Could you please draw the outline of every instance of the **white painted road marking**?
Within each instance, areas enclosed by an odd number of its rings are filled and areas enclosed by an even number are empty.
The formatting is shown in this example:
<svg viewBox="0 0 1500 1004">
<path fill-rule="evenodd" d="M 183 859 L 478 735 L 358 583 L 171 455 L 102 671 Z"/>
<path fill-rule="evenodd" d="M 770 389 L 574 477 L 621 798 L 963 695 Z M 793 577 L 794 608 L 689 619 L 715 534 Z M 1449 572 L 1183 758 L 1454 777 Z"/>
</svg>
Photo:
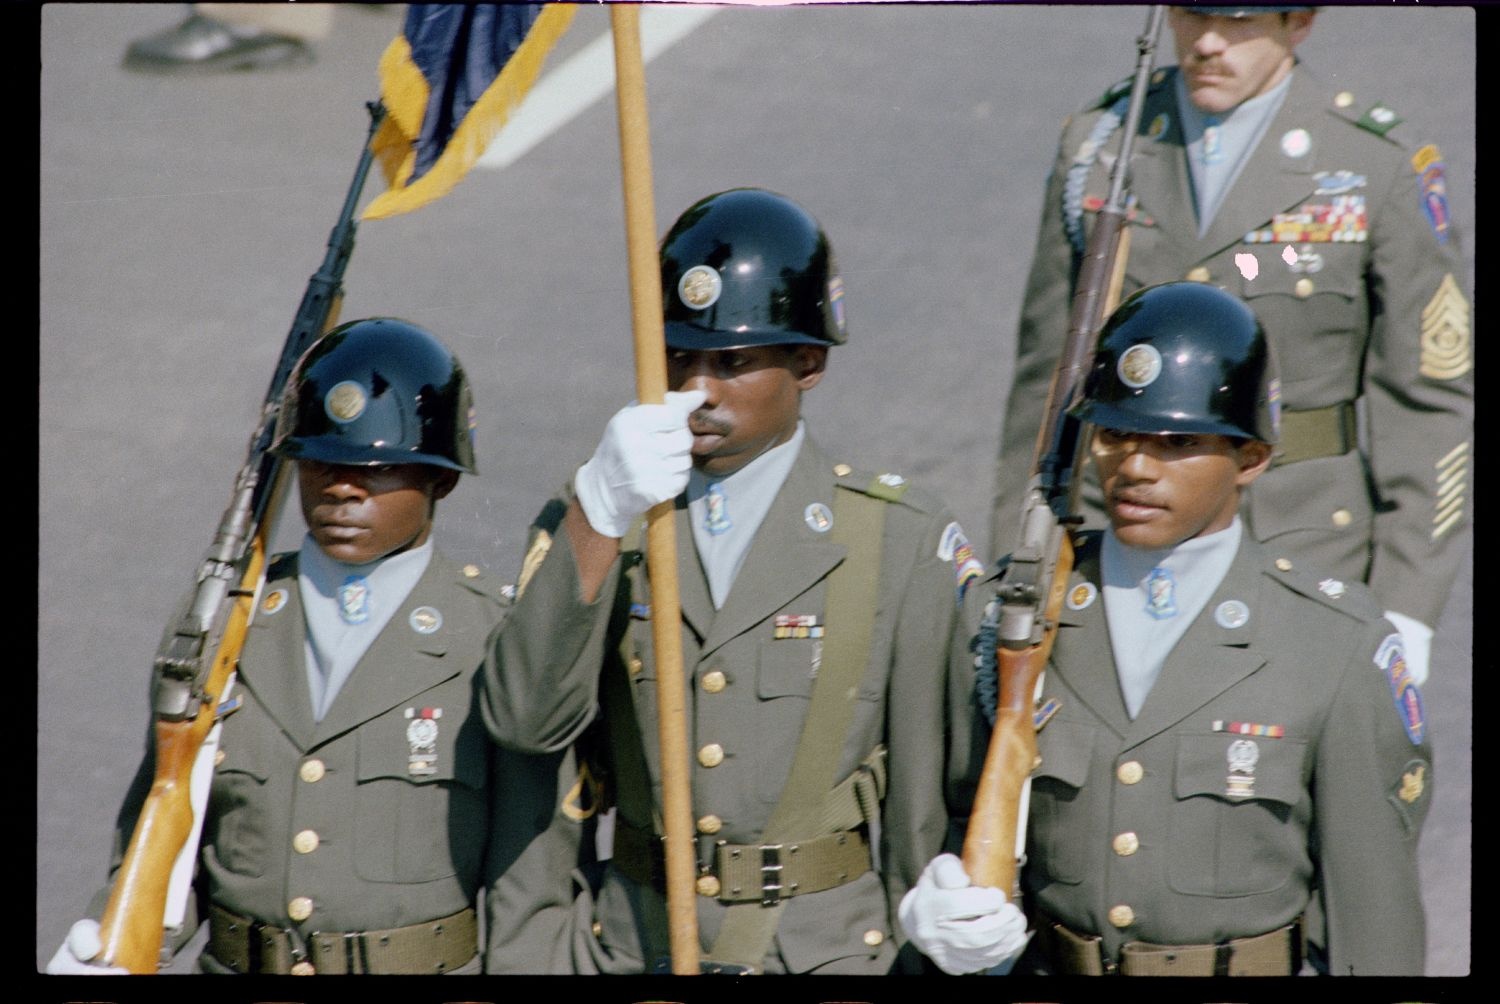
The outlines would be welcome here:
<svg viewBox="0 0 1500 1004">
<path fill-rule="evenodd" d="M 539 78 L 487 150 L 475 164 L 476 168 L 498 169 L 509 165 L 603 96 L 613 92 L 615 85 L 613 38 L 609 31 L 592 41 L 551 72 Z M 679 6 L 673 4 L 644 6 L 640 21 L 642 60 L 648 62 L 718 12 L 717 6 Z"/>
</svg>

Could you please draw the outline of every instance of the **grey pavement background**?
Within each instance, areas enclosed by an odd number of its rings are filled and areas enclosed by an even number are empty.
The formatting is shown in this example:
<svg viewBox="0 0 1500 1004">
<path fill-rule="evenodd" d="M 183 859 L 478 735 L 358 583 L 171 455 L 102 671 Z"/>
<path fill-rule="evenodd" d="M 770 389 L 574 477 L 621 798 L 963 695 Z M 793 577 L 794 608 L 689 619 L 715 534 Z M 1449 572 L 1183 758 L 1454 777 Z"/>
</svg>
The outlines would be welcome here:
<svg viewBox="0 0 1500 1004">
<path fill-rule="evenodd" d="M 341 9 L 314 66 L 284 71 L 190 78 L 136 76 L 119 67 L 126 44 L 183 16 L 180 5 L 48 4 L 41 9 L 38 494 L 36 967 L 41 968 L 104 878 L 114 808 L 138 759 L 147 719 L 146 683 L 159 632 L 191 579 L 229 495 L 262 394 L 308 276 L 317 268 L 363 142 L 380 53 L 401 27 L 402 5 Z M 899 472 L 945 496 L 981 549 L 1015 321 L 1046 175 L 1062 117 L 1130 72 L 1144 7 L 917 5 L 724 10 L 647 67 L 658 233 L 699 196 L 738 185 L 767 186 L 797 198 L 823 221 L 844 268 L 851 338 L 806 406 L 813 434 L 836 455 Z M 360 225 L 341 316 L 400 315 L 432 328 L 459 352 L 477 386 L 479 477 L 466 479 L 440 509 L 439 546 L 511 581 L 533 510 L 589 454 L 607 417 L 634 394 L 615 110 L 602 99 L 505 171 L 475 171 L 448 197 L 405 217 Z M 1472 9 L 1390 6 L 1325 9 L 1302 55 L 1324 79 L 1425 122 L 1447 157 L 1453 216 L 1463 228 L 1473 281 L 1476 14 Z M 1472 569 L 1466 565 L 1442 620 L 1426 702 L 1438 751 L 1434 803 L 1422 844 L 1429 975 L 1470 972 Z M 548 67 L 609 29 L 605 9 L 582 8 Z M 292 511 L 277 544 L 293 545 L 302 531 Z"/>
</svg>

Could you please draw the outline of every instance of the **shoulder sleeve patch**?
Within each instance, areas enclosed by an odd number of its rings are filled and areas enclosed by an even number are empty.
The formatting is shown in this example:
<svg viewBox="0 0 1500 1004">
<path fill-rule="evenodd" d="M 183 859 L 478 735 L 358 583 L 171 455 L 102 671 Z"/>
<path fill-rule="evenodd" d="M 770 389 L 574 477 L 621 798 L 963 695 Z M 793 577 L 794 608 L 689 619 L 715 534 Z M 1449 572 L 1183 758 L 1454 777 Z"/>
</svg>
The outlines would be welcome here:
<svg viewBox="0 0 1500 1004">
<path fill-rule="evenodd" d="M 1394 703 L 1408 738 L 1413 745 L 1421 745 L 1425 735 L 1425 720 L 1423 704 L 1418 687 L 1406 664 L 1401 634 L 1392 632 L 1383 639 L 1374 656 L 1374 663 L 1384 674 L 1389 685 Z"/>
<path fill-rule="evenodd" d="M 1445 175 L 1445 168 L 1441 153 L 1435 144 L 1427 144 L 1418 149 L 1411 158 L 1412 169 L 1419 179 L 1419 194 L 1422 209 L 1439 244 L 1447 243 L 1450 227 L 1450 222 Z"/>
<path fill-rule="evenodd" d="M 948 524 L 941 535 L 937 550 L 937 557 L 942 561 L 952 563 L 955 577 L 956 599 L 961 603 L 970 584 L 984 575 L 984 567 L 977 558 L 959 523 L 954 521 Z"/>
</svg>

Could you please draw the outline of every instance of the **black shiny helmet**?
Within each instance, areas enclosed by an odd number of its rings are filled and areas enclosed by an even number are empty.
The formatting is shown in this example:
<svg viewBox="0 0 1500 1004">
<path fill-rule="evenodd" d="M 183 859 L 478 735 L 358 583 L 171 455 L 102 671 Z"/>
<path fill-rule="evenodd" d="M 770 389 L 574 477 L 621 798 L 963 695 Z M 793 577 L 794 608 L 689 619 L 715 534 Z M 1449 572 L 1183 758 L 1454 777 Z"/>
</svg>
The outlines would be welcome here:
<svg viewBox="0 0 1500 1004">
<path fill-rule="evenodd" d="M 660 253 L 665 339 L 670 348 L 707 351 L 750 346 L 791 343 L 832 345 L 846 342 L 842 283 L 828 239 L 814 218 L 790 199 L 764 189 L 738 188 L 705 197 L 683 213 L 663 239 Z"/>
<path fill-rule="evenodd" d="M 1081 398 L 1072 413 L 1098 427 L 1141 433 L 1196 433 L 1255 439 L 1274 444 L 1279 438 L 1280 388 L 1274 356 L 1258 319 L 1242 301 L 1218 287 L 1188 280 L 1146 287 L 1123 301 L 1103 326 Z"/>
<path fill-rule="evenodd" d="M 284 392 L 271 451 L 284 457 L 344 465 L 425 464 L 476 474 L 473 446 L 475 415 L 470 386 L 458 359 L 434 335 L 408 322 L 392 318 L 372 318 L 345 323 L 316 341 L 295 365 Z"/>
</svg>

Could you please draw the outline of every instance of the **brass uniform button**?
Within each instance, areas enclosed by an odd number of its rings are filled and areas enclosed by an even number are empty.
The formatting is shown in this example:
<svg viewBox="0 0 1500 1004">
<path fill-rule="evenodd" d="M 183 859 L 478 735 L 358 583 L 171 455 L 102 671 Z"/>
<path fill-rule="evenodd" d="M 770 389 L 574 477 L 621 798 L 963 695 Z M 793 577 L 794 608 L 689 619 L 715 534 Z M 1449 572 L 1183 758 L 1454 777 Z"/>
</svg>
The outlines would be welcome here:
<svg viewBox="0 0 1500 1004">
<path fill-rule="evenodd" d="M 1120 782 L 1127 785 L 1134 785 L 1142 779 L 1144 773 L 1142 765 L 1136 761 L 1129 761 L 1120 765 L 1117 770 L 1117 777 Z"/>
<path fill-rule="evenodd" d="M 295 963 L 291 966 L 289 971 L 291 975 L 298 976 L 309 976 L 317 974 L 315 968 L 311 962 L 304 960 Z"/>
<path fill-rule="evenodd" d="M 1129 856 L 1135 853 L 1139 846 L 1139 840 L 1134 832 L 1125 832 L 1116 836 L 1112 842 L 1112 848 L 1119 856 Z"/>
<path fill-rule="evenodd" d="M 310 897 L 300 896 L 289 901 L 287 910 L 288 916 L 293 920 L 299 922 L 308 919 L 313 911 L 313 902 Z"/>
<path fill-rule="evenodd" d="M 477 578 L 480 574 L 480 570 L 478 566 L 473 564 L 466 564 L 462 570 L 464 576 L 470 578 Z"/>
<path fill-rule="evenodd" d="M 1314 283 L 1309 279 L 1304 277 L 1298 280 L 1294 285 L 1294 295 L 1299 298 L 1305 299 L 1312 295 L 1314 291 Z"/>
<path fill-rule="evenodd" d="M 643 663 L 641 659 L 637 657 L 631 657 L 628 662 L 627 667 L 630 674 L 635 675 L 639 674 L 643 668 Z"/>
<path fill-rule="evenodd" d="M 320 759 L 311 759 L 304 762 L 299 768 L 299 776 L 304 782 L 315 783 L 322 779 L 326 772 L 325 764 Z"/>
<path fill-rule="evenodd" d="M 1354 100 L 1354 95 L 1348 91 L 1341 91 L 1335 96 L 1334 101 L 1335 105 L 1340 108 L 1345 108 L 1351 105 Z"/>
<path fill-rule="evenodd" d="M 721 887 L 720 881 L 714 875 L 705 875 L 699 877 L 696 882 L 696 889 L 699 894 L 706 897 L 717 897 L 720 891 Z"/>
<path fill-rule="evenodd" d="M 310 853 L 318 847 L 320 843 L 319 835 L 311 829 L 307 829 L 296 834 L 292 841 L 294 849 L 299 853 L 306 854 Z"/>
<path fill-rule="evenodd" d="M 594 921 L 591 926 L 591 932 L 596 939 L 602 935 L 602 922 Z"/>
<path fill-rule="evenodd" d="M 865 932 L 863 936 L 863 942 L 870 947 L 876 947 L 883 943 L 884 939 L 884 933 L 876 929 L 870 929 Z"/>
<path fill-rule="evenodd" d="M 1341 508 L 1336 510 L 1332 514 L 1332 522 L 1337 527 L 1346 527 L 1351 523 L 1353 518 L 1351 512 L 1346 509 Z"/>
<path fill-rule="evenodd" d="M 852 473 L 852 469 L 850 465 L 841 463 L 835 465 L 834 470 L 835 475 L 839 477 L 844 477 Z"/>
<path fill-rule="evenodd" d="M 707 744 L 698 751 L 698 761 L 704 768 L 712 768 L 721 763 L 724 757 L 722 746 L 718 744 Z"/>
<path fill-rule="evenodd" d="M 1203 266 L 1196 266 L 1188 271 L 1185 277 L 1188 281 L 1199 282 L 1207 282 L 1211 278 L 1211 274 L 1207 268 Z"/>
<path fill-rule="evenodd" d="M 1293 570 L 1293 564 L 1289 559 L 1283 558 L 1277 558 L 1274 563 L 1275 567 L 1284 572 Z"/>
<path fill-rule="evenodd" d="M 717 815 L 709 814 L 698 819 L 696 824 L 698 832 L 705 834 L 713 834 L 718 832 L 722 827 L 722 820 Z"/>
<path fill-rule="evenodd" d="M 1133 909 L 1127 905 L 1121 904 L 1113 907 L 1109 910 L 1107 916 L 1110 923 L 1118 928 L 1124 928 L 1130 926 L 1135 920 Z"/>
<path fill-rule="evenodd" d="M 727 682 L 725 676 L 721 671 L 713 670 L 703 675 L 701 682 L 703 690 L 709 693 L 720 693 L 725 687 Z"/>
</svg>

